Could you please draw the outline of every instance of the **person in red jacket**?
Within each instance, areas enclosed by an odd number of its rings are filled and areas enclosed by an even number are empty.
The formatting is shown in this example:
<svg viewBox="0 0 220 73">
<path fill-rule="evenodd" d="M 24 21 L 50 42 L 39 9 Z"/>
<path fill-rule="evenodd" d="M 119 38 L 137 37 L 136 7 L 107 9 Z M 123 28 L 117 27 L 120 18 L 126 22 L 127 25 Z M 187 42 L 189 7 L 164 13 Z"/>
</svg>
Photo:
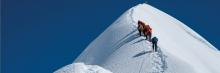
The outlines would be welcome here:
<svg viewBox="0 0 220 73">
<path fill-rule="evenodd" d="M 144 34 L 146 38 L 146 40 L 152 41 L 151 40 L 152 32 L 152 28 L 148 25 L 146 25 L 144 29 Z"/>
</svg>

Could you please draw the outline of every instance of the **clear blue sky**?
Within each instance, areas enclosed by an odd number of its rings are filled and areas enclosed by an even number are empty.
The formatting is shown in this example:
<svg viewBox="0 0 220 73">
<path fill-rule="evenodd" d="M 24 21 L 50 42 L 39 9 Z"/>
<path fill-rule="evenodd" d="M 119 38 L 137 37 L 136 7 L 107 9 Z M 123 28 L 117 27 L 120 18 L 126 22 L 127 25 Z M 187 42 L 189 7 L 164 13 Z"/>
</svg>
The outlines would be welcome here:
<svg viewBox="0 0 220 73">
<path fill-rule="evenodd" d="M 63 66 L 73 62 L 74 59 L 86 48 L 89 43 L 93 40 L 102 32 L 112 23 L 124 12 L 131 7 L 139 3 L 144 2 L 143 0 L 2 0 L 2 11 L 1 15 L 2 21 L 1 34 L 1 67 L 2 73 L 50 73 Z M 200 34 L 216 47 L 220 49 L 220 31 L 219 27 L 220 7 L 220 0 L 148 0 L 149 4 L 173 16 L 186 24 L 192 28 Z"/>
</svg>

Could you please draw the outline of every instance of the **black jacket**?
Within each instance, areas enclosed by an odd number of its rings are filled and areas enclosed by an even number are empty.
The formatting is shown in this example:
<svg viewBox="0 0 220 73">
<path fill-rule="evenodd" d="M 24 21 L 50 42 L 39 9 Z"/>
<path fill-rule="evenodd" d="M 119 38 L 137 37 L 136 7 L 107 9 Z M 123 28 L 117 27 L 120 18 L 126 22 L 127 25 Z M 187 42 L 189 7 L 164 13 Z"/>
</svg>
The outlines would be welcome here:
<svg viewBox="0 0 220 73">
<path fill-rule="evenodd" d="M 158 38 L 157 37 L 153 37 L 152 39 L 152 43 L 157 43 L 158 42 Z"/>
</svg>

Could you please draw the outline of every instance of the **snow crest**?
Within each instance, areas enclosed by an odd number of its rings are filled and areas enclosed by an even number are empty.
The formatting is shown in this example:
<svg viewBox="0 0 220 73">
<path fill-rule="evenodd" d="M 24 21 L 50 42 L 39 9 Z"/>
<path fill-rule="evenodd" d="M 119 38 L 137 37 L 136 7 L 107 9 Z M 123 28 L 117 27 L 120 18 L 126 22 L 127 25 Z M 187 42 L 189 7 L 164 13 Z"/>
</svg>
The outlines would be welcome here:
<svg viewBox="0 0 220 73">
<path fill-rule="evenodd" d="M 92 42 L 87 47 L 73 63 L 82 62 L 88 64 L 94 65 L 98 65 L 107 69 L 114 73 L 220 73 L 220 54 L 218 50 L 206 40 L 197 33 L 183 23 L 171 16 L 147 4 L 140 4 L 133 7 L 127 11 L 121 16 L 101 34 Z M 152 43 L 146 40 L 145 41 L 145 37 L 139 35 L 137 28 L 137 21 L 140 20 L 151 26 L 153 30 L 153 35 L 159 38 L 158 45 L 158 52 L 152 52 Z M 67 69 L 63 68 L 65 70 L 57 70 L 60 71 L 72 71 L 74 72 L 73 68 L 68 65 Z M 92 71 L 87 67 L 78 69 L 84 69 L 87 71 Z"/>
<path fill-rule="evenodd" d="M 103 68 L 99 66 L 95 65 L 86 65 L 83 63 L 74 63 L 69 65 L 68 65 L 54 72 L 55 73 L 113 73 L 111 72 L 110 71 Z"/>
</svg>

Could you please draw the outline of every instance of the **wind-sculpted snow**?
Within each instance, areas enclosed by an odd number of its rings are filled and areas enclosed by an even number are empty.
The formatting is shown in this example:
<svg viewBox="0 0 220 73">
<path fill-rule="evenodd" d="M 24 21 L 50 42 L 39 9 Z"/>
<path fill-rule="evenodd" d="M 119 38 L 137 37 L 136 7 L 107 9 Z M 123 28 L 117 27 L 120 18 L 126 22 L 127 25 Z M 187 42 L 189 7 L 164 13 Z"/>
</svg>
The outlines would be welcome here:
<svg viewBox="0 0 220 73">
<path fill-rule="evenodd" d="M 167 62 L 166 57 L 168 57 L 164 54 L 163 53 L 160 49 L 161 48 L 158 48 L 158 52 L 153 53 L 152 51 L 144 51 L 132 57 L 137 57 L 148 53 L 152 53 L 150 54 L 149 55 L 149 59 L 151 59 L 150 63 L 152 66 L 151 70 L 147 71 L 145 71 L 141 70 L 146 68 L 143 68 L 143 65 L 147 65 L 143 63 L 145 63 L 145 59 L 146 59 L 148 58 L 144 58 L 141 65 L 140 69 L 138 73 L 146 73 L 144 72 L 151 73 L 165 73 L 168 67 L 167 66 Z M 148 46 L 151 46 L 153 44 L 148 44 Z"/>
<path fill-rule="evenodd" d="M 82 62 L 86 64 L 97 65 L 109 70 L 114 73 L 220 73 L 220 54 L 213 45 L 212 45 L 206 40 L 197 33 L 187 26 L 173 17 L 147 4 L 140 4 L 133 7 L 127 11 L 121 16 L 100 35 L 86 48 L 74 62 Z M 137 21 L 140 20 L 151 26 L 153 30 L 153 35 L 159 38 L 158 45 L 158 52 L 152 52 L 152 43 L 146 40 L 144 36 L 139 36 L 137 29 Z"/>
<path fill-rule="evenodd" d="M 160 49 L 159 49 L 157 53 L 153 53 L 151 56 L 153 57 L 151 57 L 152 59 L 152 63 L 153 65 L 152 70 L 154 70 L 150 73 L 163 73 L 167 71 L 165 70 L 169 67 L 167 67 L 166 55 L 164 55 Z"/>
<path fill-rule="evenodd" d="M 53 73 L 113 73 L 111 72 L 110 71 L 103 68 L 99 66 L 95 65 L 86 65 L 83 63 L 75 63 L 68 65 L 62 68 L 55 72 Z"/>
</svg>

